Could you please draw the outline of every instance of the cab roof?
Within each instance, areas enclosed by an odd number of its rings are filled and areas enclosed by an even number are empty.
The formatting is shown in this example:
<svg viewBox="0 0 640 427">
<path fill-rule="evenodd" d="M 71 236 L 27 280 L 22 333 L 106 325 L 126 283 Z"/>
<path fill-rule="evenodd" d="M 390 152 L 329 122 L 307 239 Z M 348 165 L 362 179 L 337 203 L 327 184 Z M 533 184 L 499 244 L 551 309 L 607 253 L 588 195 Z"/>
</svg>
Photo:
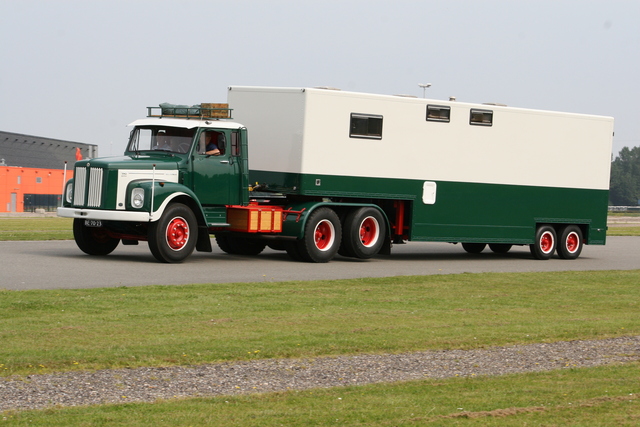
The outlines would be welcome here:
<svg viewBox="0 0 640 427">
<path fill-rule="evenodd" d="M 190 129 L 202 127 L 202 128 L 233 129 L 244 128 L 242 124 L 236 122 L 223 120 L 215 120 L 209 119 L 205 120 L 180 118 L 156 117 L 147 117 L 149 118 L 139 119 L 129 124 L 128 126 L 160 126 Z"/>
</svg>

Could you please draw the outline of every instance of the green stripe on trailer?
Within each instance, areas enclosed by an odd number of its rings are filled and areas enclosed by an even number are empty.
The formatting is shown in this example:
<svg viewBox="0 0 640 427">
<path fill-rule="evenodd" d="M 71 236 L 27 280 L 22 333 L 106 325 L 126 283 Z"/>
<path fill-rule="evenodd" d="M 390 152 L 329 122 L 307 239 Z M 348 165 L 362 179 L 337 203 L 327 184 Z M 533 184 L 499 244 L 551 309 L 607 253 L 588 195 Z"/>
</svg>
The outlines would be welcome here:
<svg viewBox="0 0 640 427">
<path fill-rule="evenodd" d="M 470 242 L 525 244 L 533 243 L 537 224 L 575 224 L 583 226 L 586 244 L 604 244 L 606 239 L 606 218 L 608 198 L 608 190 L 581 189 L 438 181 L 432 182 L 435 190 L 434 204 L 425 204 L 422 199 L 425 181 L 417 180 L 321 175 L 309 175 L 260 171 L 250 171 L 251 180 L 266 184 L 271 188 L 291 194 L 339 199 L 346 203 L 391 200 L 404 200 L 410 203 L 408 214 L 409 240 L 421 241 Z"/>
</svg>

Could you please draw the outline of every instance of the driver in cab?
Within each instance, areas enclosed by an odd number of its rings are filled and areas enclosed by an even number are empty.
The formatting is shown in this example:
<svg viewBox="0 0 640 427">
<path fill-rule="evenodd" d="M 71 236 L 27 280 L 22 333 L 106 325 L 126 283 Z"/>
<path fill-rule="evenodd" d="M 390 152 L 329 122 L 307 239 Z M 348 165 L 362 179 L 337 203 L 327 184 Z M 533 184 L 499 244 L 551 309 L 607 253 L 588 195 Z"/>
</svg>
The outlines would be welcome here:
<svg viewBox="0 0 640 427">
<path fill-rule="evenodd" d="M 205 139 L 205 154 L 208 155 L 218 156 L 222 154 L 221 149 L 219 142 L 223 135 L 216 132 L 207 132 Z"/>
</svg>

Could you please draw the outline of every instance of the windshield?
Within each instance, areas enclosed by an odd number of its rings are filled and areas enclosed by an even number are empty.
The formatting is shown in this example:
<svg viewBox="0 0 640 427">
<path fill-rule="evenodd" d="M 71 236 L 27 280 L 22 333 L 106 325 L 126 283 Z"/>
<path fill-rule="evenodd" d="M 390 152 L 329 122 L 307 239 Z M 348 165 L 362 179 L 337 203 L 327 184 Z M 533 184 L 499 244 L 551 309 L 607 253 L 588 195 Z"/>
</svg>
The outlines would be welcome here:
<svg viewBox="0 0 640 427">
<path fill-rule="evenodd" d="M 127 151 L 135 152 L 139 151 L 156 150 L 174 153 L 185 153 L 189 152 L 192 142 L 195 129 L 189 129 L 154 126 L 136 127 L 132 132 Z"/>
</svg>

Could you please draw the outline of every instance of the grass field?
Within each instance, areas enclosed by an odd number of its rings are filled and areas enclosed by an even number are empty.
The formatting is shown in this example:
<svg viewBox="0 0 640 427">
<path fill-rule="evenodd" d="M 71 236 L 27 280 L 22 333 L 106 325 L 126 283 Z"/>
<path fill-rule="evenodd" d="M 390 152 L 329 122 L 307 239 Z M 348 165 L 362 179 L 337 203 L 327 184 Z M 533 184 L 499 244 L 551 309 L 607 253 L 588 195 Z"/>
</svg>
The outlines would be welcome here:
<svg viewBox="0 0 640 427">
<path fill-rule="evenodd" d="M 410 351 L 430 349 L 463 349 L 521 343 L 612 337 L 640 333 L 640 270 L 632 271 L 502 274 L 472 274 L 358 279 L 333 281 L 273 282 L 62 290 L 0 291 L 0 362 L 3 374 L 30 374 L 55 371 L 200 363 L 259 358 L 310 357 L 343 354 Z"/>
<path fill-rule="evenodd" d="M 40 240 L 73 240 L 73 235 L 72 230 L 73 224 L 73 220 L 69 218 L 46 217 L 40 218 L 0 218 L 0 241 Z"/>
<path fill-rule="evenodd" d="M 403 383 L 251 395 L 162 401 L 154 403 L 128 403 L 75 408 L 54 408 L 46 410 L 4 413 L 0 425 L 23 426 L 207 426 L 351 426 L 569 426 L 577 427 L 637 426 L 640 420 L 640 365 L 635 364 L 504 376 L 414 381 Z"/>
<path fill-rule="evenodd" d="M 509 344 L 599 338 L 639 334 L 640 271 L 507 274 L 476 274 L 328 281 L 228 284 L 70 290 L 0 291 L 0 365 L 3 373 L 25 375 L 69 370 L 183 364 L 282 357 L 315 357 L 324 355 L 414 351 L 428 349 L 475 348 Z M 461 425 L 542 425 L 634 425 L 640 418 L 637 396 L 640 391 L 640 365 L 636 363 L 622 366 L 571 370 L 550 373 L 511 375 L 507 377 L 417 381 L 407 383 L 222 398 L 199 398 L 143 404 L 128 404 L 4 413 L 7 425 L 259 425 Z"/>
</svg>

